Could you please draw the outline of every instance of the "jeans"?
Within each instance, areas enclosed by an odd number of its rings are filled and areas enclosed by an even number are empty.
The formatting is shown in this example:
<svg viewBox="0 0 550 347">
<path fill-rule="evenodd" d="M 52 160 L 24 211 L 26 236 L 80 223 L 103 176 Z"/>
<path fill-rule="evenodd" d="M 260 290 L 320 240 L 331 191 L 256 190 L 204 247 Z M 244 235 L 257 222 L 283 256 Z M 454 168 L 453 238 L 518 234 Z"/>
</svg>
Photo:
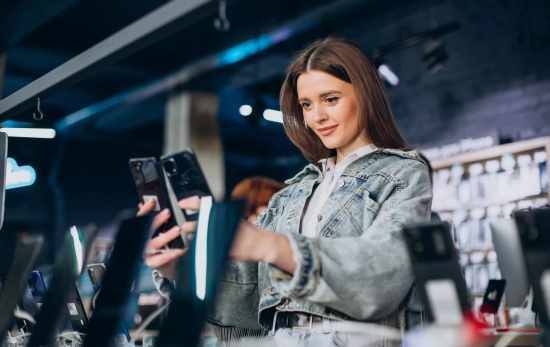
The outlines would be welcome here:
<svg viewBox="0 0 550 347">
<path fill-rule="evenodd" d="M 310 330 L 283 328 L 277 330 L 274 336 L 259 340 L 245 339 L 240 342 L 240 347 L 251 347 L 255 346 L 260 347 L 342 347 L 346 346 L 355 347 L 368 347 L 383 346 L 376 337 L 371 337 L 363 335 L 352 334 L 335 332 L 335 331 L 324 332 L 317 330 Z"/>
</svg>

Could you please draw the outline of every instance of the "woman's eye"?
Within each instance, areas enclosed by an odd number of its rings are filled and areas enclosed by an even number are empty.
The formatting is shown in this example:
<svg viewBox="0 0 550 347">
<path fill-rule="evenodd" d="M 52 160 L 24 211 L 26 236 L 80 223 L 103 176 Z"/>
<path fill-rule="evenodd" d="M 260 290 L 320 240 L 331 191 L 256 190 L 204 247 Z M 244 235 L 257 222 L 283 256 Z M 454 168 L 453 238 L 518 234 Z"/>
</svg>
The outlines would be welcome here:
<svg viewBox="0 0 550 347">
<path fill-rule="evenodd" d="M 303 103 L 301 104 L 302 108 L 307 109 L 309 106 L 310 108 L 310 103 Z"/>
<path fill-rule="evenodd" d="M 330 97 L 326 99 L 327 102 L 331 104 L 336 102 L 339 98 L 337 97 Z"/>
</svg>

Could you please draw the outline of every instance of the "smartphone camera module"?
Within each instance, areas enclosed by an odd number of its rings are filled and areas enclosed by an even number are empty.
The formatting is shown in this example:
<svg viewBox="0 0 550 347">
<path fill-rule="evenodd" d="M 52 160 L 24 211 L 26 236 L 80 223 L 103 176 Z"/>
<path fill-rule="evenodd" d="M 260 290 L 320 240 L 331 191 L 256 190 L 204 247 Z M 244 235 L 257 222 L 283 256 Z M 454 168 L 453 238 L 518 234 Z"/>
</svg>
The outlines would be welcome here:
<svg viewBox="0 0 550 347">
<path fill-rule="evenodd" d="M 173 176 L 178 174 L 178 169 L 177 165 L 173 159 L 171 157 L 170 159 L 163 161 L 162 164 L 165 171 L 168 176 Z"/>
</svg>

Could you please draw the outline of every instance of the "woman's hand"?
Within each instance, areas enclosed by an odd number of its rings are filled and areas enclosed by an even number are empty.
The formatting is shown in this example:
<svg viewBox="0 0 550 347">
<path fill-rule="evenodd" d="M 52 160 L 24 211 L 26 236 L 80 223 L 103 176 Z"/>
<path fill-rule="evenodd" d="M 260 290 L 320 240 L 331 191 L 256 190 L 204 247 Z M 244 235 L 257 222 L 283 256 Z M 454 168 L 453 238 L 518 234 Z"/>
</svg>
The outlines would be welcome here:
<svg viewBox="0 0 550 347">
<path fill-rule="evenodd" d="M 156 237 L 148 241 L 145 248 L 144 260 L 149 267 L 157 270 L 162 277 L 173 279 L 176 277 L 176 269 L 177 259 L 187 252 L 187 249 L 170 249 L 163 253 L 154 254 L 155 251 L 161 250 L 172 241 L 181 236 L 181 232 L 185 232 L 191 240 L 196 227 L 196 222 L 186 222 L 181 227 L 176 226 L 167 231 L 161 233 Z M 170 217 L 170 211 L 165 209 L 154 217 L 150 230 L 151 234 L 168 221 Z M 198 205 L 200 208 L 200 199 L 196 198 L 191 198 L 180 201 L 180 207 L 190 209 Z M 155 202 L 148 203 L 139 205 L 138 216 L 142 216 L 151 212 L 155 206 Z"/>
<path fill-rule="evenodd" d="M 229 255 L 232 260 L 244 262 L 265 262 L 271 264 L 288 273 L 294 273 L 296 268 L 296 264 L 293 258 L 293 252 L 290 245 L 289 239 L 284 235 L 267 230 L 259 228 L 248 222 L 242 221 L 239 226 Z"/>
</svg>

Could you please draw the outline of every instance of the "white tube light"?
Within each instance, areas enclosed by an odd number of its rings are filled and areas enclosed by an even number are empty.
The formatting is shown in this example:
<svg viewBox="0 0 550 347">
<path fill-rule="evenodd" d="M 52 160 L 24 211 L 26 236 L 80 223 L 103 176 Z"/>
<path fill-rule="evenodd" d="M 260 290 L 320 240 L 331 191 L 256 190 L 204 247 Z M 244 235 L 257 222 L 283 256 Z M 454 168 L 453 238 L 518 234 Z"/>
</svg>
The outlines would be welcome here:
<svg viewBox="0 0 550 347">
<path fill-rule="evenodd" d="M 381 64 L 378 68 L 378 70 L 385 80 L 393 86 L 395 86 L 399 84 L 399 79 L 395 73 L 386 65 L 385 64 Z"/>
<path fill-rule="evenodd" d="M 78 230 L 76 226 L 72 226 L 70 229 L 71 239 L 73 244 L 71 246 L 73 247 L 78 269 L 74 269 L 80 274 L 84 264 L 83 246 L 80 240 L 80 236 Z"/>
<path fill-rule="evenodd" d="M 243 116 L 249 116 L 252 112 L 253 109 L 252 108 L 250 105 L 241 105 L 239 109 L 239 113 Z"/>
<path fill-rule="evenodd" d="M 265 109 L 267 110 L 264 110 L 263 115 L 264 119 L 274 122 L 283 123 L 283 115 L 281 111 L 269 109 Z"/>
<path fill-rule="evenodd" d="M 207 273 L 208 265 L 207 261 L 208 257 L 208 238 L 209 220 L 212 207 L 213 201 L 211 196 L 206 196 L 201 198 L 201 202 L 199 215 L 196 234 L 195 237 L 195 271 L 196 295 L 200 300 L 204 300 L 206 295 L 207 279 Z"/>
<path fill-rule="evenodd" d="M 0 131 L 6 133 L 10 137 L 34 138 L 52 139 L 56 136 L 56 132 L 54 129 L 46 128 L 1 128 Z"/>
</svg>

